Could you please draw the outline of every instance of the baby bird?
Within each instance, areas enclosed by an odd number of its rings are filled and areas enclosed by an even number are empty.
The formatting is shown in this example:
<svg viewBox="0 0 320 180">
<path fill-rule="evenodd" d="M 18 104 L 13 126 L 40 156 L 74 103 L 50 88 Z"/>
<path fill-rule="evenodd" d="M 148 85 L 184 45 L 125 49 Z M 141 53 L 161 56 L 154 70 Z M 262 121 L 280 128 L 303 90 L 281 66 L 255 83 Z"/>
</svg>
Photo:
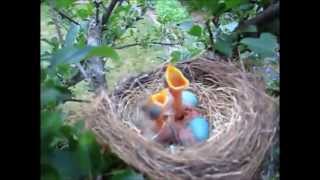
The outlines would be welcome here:
<svg viewBox="0 0 320 180">
<path fill-rule="evenodd" d="M 164 144 L 170 141 L 173 136 L 172 132 L 173 134 L 172 128 L 167 121 L 167 116 L 170 114 L 171 110 L 172 97 L 171 96 L 168 89 L 164 89 L 150 96 L 147 102 L 142 108 L 143 110 L 149 118 L 150 120 L 154 122 L 152 126 L 153 127 L 145 127 L 147 128 L 151 128 L 151 130 L 157 135 L 153 138 L 158 142 Z"/>
</svg>

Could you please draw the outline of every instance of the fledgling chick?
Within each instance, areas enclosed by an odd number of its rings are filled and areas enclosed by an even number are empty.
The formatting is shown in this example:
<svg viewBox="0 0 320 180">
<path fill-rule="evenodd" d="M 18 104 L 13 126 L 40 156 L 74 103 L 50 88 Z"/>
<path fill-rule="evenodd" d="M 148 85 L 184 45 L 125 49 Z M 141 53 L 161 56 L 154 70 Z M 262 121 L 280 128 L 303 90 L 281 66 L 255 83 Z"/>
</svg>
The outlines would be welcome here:
<svg viewBox="0 0 320 180">
<path fill-rule="evenodd" d="M 147 128 L 151 129 L 154 134 L 155 132 L 155 136 L 154 140 L 163 144 L 171 142 L 172 133 L 173 133 L 171 125 L 167 122 L 166 117 L 172 113 L 172 107 L 171 109 L 172 99 L 168 89 L 163 89 L 161 91 L 150 96 L 147 102 L 143 107 L 143 110 L 149 118 L 153 123 L 152 126 L 148 127 Z"/>
</svg>

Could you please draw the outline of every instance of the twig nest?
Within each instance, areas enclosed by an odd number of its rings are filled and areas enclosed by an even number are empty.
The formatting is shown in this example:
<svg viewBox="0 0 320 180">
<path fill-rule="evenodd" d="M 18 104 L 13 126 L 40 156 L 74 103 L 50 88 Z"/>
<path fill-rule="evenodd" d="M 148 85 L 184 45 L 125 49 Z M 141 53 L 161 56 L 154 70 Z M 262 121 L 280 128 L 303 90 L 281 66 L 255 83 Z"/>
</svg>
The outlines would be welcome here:
<svg viewBox="0 0 320 180">
<path fill-rule="evenodd" d="M 209 137 L 205 142 L 192 147 L 165 147 L 149 139 L 154 135 L 150 131 L 150 138 L 141 135 L 141 128 L 149 126 L 150 120 L 146 120 L 141 110 L 141 102 L 153 92 L 159 91 L 163 86 L 163 74 L 165 70 L 165 65 L 156 70 L 133 77 L 123 82 L 109 95 L 102 91 L 98 94 L 91 106 L 92 111 L 88 112 L 87 124 L 96 134 L 100 142 L 109 145 L 112 151 L 125 161 L 153 179 L 206 179 L 247 180 L 252 179 L 259 167 L 275 135 L 278 119 L 278 108 L 275 102 L 265 92 L 263 81 L 248 73 L 240 71 L 234 64 L 223 62 L 200 59 L 178 63 L 177 66 L 190 81 L 189 90 L 197 95 L 199 110 L 205 119 L 209 121 L 211 127 Z"/>
</svg>

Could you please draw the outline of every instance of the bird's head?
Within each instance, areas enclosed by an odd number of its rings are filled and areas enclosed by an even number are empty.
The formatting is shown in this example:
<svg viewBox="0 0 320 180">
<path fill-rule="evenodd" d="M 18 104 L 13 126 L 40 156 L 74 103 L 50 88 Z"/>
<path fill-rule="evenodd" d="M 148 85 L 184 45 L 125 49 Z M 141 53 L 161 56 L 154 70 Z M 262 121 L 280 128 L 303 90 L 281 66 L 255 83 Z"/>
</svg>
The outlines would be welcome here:
<svg viewBox="0 0 320 180">
<path fill-rule="evenodd" d="M 189 85 L 190 84 L 189 81 L 183 74 L 179 69 L 170 64 L 167 67 L 165 74 L 166 83 L 169 88 L 174 91 L 182 91 L 182 90 L 187 88 Z"/>
</svg>

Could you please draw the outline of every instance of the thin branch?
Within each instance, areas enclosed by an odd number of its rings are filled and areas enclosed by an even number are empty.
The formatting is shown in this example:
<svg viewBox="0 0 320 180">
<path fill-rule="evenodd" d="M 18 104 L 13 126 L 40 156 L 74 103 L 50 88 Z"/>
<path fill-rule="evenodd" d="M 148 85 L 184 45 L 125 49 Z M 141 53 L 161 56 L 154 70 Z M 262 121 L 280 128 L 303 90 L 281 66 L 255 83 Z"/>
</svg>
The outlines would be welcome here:
<svg viewBox="0 0 320 180">
<path fill-rule="evenodd" d="M 209 34 L 209 39 L 210 37 L 209 42 L 211 47 L 209 47 L 213 50 L 212 51 L 214 51 L 213 48 L 214 48 L 214 44 L 212 31 L 211 28 L 209 19 L 206 23 L 206 27 Z"/>
<path fill-rule="evenodd" d="M 59 15 L 63 18 L 64 18 L 77 25 L 80 25 L 77 21 L 73 20 L 73 19 L 64 13 L 55 8 L 53 9 L 57 12 L 58 12 Z"/>
<path fill-rule="evenodd" d="M 237 29 L 242 29 L 250 25 L 256 25 L 267 22 L 268 21 L 272 20 L 278 16 L 279 16 L 279 1 L 276 3 L 271 5 L 265 10 L 261 13 L 255 17 L 246 21 L 245 21 L 241 23 L 240 24 Z"/>
<path fill-rule="evenodd" d="M 72 102 L 86 103 L 90 103 L 92 102 L 88 100 L 76 99 L 70 98 L 72 99 L 64 99 L 64 102 L 69 102 L 67 101 Z"/>
<path fill-rule="evenodd" d="M 180 45 L 179 43 L 171 43 L 155 42 L 151 42 L 146 44 L 150 44 L 157 45 L 169 46 L 173 46 Z M 124 46 L 113 47 L 116 49 L 122 49 L 131 47 L 136 46 L 140 46 L 144 44 L 142 43 L 131 43 L 133 44 L 122 45 Z"/>
<path fill-rule="evenodd" d="M 102 26 L 107 24 L 110 16 L 111 16 L 111 14 L 113 10 L 116 6 L 116 4 L 120 1 L 118 0 L 112 0 L 107 10 L 103 15 L 101 24 Z"/>
</svg>

